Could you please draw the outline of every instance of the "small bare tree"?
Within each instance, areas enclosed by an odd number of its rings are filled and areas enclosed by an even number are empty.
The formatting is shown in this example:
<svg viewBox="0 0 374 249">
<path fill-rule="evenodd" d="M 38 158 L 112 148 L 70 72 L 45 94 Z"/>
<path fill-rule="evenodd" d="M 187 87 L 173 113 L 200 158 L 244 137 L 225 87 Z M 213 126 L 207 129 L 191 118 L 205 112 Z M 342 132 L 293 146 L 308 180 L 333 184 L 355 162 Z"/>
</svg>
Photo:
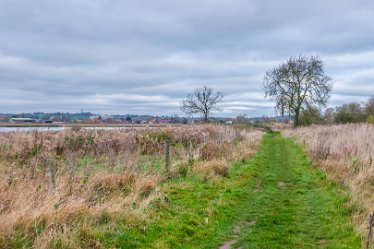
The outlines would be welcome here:
<svg viewBox="0 0 374 249">
<path fill-rule="evenodd" d="M 187 95 L 187 96 L 182 102 L 180 107 L 182 111 L 188 114 L 201 113 L 204 117 L 204 121 L 207 122 L 209 116 L 212 111 L 219 111 L 218 103 L 222 102 L 225 95 L 222 91 L 213 91 L 215 89 L 205 86 L 201 88 L 196 88 L 193 93 Z"/>
<path fill-rule="evenodd" d="M 285 108 L 289 114 L 294 116 L 294 125 L 295 127 L 299 125 L 299 114 L 304 110 L 318 108 L 322 106 L 326 106 L 331 88 L 330 82 L 331 78 L 325 74 L 323 66 L 323 61 L 317 57 L 307 57 L 300 55 L 295 58 L 291 57 L 284 63 L 267 72 L 264 78 L 264 88 L 266 97 L 268 97 L 276 101 L 276 110 L 282 113 L 284 113 Z"/>
</svg>

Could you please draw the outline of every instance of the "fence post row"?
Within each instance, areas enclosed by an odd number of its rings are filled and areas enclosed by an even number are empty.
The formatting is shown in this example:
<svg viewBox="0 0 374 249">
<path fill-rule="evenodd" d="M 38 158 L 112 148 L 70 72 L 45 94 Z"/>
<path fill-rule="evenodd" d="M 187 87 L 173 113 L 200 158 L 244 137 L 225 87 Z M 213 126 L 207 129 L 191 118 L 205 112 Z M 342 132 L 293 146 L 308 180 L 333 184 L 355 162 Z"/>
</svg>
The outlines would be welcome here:
<svg viewBox="0 0 374 249">
<path fill-rule="evenodd" d="M 170 158 L 170 152 L 171 142 L 168 140 L 166 140 L 165 143 L 165 170 L 168 174 L 170 170 L 170 163 L 171 165 Z"/>
</svg>

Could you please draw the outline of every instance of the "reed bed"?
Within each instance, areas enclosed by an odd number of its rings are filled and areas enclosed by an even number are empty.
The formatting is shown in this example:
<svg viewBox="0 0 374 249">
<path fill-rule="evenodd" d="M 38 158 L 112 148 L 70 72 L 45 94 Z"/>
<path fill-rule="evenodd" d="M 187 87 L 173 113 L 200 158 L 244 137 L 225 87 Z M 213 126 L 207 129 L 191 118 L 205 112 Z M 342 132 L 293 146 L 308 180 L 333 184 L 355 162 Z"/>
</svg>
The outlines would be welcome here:
<svg viewBox="0 0 374 249">
<path fill-rule="evenodd" d="M 100 225 L 110 227 L 120 224 L 124 227 L 141 227 L 152 219 L 148 214 L 149 205 L 162 207 L 167 205 L 167 198 L 160 189 L 160 184 L 168 179 L 193 174 L 200 174 L 203 180 L 227 176 L 229 162 L 247 159 L 252 155 L 261 140 L 262 131 L 214 125 L 189 125 L 191 126 L 172 127 L 137 130 L 133 129 L 113 130 L 99 130 L 73 129 L 56 132 L 24 132 L 0 133 L 0 230 L 0 248 L 13 248 L 21 245 L 32 248 L 101 248 L 96 244 L 91 228 Z M 166 172 L 164 166 L 164 141 L 171 141 L 171 168 Z"/>
<path fill-rule="evenodd" d="M 366 124 L 348 124 L 346 125 L 316 126 L 305 127 L 292 130 L 285 130 L 284 135 L 297 137 L 299 142 L 305 144 L 311 158 L 315 164 L 322 167 L 327 173 L 331 177 L 345 184 L 349 188 L 355 208 L 354 213 L 354 220 L 360 232 L 367 233 L 368 217 L 374 210 L 374 125 Z"/>
</svg>

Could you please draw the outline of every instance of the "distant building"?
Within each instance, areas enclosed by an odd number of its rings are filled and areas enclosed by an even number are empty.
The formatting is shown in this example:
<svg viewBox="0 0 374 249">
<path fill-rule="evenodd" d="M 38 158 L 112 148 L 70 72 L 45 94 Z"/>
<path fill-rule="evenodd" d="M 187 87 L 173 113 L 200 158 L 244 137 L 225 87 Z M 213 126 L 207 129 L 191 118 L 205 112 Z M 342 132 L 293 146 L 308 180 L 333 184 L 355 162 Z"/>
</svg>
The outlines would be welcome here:
<svg viewBox="0 0 374 249">
<path fill-rule="evenodd" d="M 101 119 L 100 115 L 92 115 L 88 117 L 90 118 L 88 119 L 93 120 L 97 120 Z"/>
<path fill-rule="evenodd" d="M 135 124 L 147 124 L 148 123 L 147 120 L 141 119 L 134 119 L 133 122 Z"/>
<path fill-rule="evenodd" d="M 12 118 L 8 121 L 11 123 L 36 123 L 36 119 L 30 118 Z"/>
</svg>

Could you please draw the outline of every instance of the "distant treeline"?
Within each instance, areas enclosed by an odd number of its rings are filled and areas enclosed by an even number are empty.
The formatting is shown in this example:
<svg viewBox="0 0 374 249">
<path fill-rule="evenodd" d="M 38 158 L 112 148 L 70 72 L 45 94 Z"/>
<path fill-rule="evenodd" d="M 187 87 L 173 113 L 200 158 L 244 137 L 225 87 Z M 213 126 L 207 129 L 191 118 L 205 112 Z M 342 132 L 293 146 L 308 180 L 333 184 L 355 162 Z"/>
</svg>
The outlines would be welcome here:
<svg viewBox="0 0 374 249">
<path fill-rule="evenodd" d="M 361 123 L 365 122 L 374 124 L 374 95 L 366 102 L 362 103 L 358 103 L 354 102 L 345 104 L 341 106 L 334 108 L 328 108 L 322 113 L 317 109 L 311 108 L 303 111 L 300 117 L 300 125 L 321 124 L 334 124 L 357 123 Z"/>
</svg>

